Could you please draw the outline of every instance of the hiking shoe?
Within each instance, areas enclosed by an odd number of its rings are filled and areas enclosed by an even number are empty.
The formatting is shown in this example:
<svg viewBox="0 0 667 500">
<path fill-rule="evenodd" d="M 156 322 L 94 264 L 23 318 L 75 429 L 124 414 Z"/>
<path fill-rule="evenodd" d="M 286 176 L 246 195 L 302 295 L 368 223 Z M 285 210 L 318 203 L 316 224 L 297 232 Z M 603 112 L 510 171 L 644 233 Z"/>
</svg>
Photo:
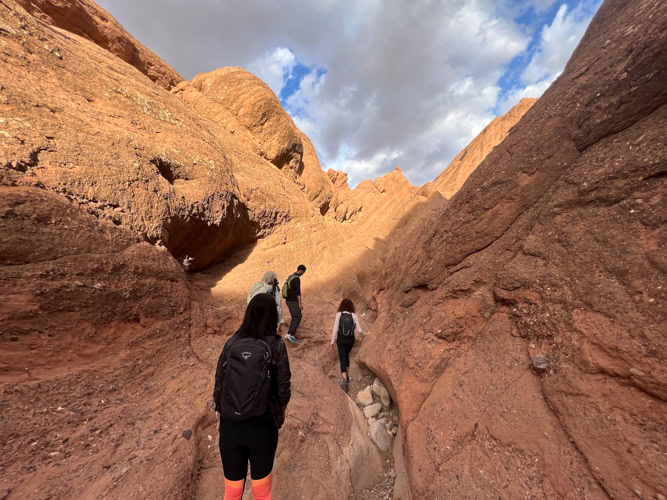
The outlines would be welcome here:
<svg viewBox="0 0 667 500">
<path fill-rule="evenodd" d="M 293 335 L 287 334 L 286 336 L 285 334 L 285 339 L 286 339 L 292 343 L 296 345 L 297 344 L 297 340 Z"/>
</svg>

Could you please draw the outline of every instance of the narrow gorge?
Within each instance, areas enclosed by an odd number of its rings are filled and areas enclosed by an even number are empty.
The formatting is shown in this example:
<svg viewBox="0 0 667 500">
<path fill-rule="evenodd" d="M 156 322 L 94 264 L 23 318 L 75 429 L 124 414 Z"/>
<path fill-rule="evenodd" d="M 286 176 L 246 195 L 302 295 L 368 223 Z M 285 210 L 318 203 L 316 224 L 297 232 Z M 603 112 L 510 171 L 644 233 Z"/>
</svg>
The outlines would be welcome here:
<svg viewBox="0 0 667 500">
<path fill-rule="evenodd" d="M 303 281 L 304 313 L 299 345 L 289 347 L 293 391 L 276 456 L 274 494 L 277 499 L 664 499 L 667 495 L 667 251 L 665 184 L 667 177 L 667 9 L 661 0 L 605 0 L 558 80 L 538 99 L 525 99 L 489 124 L 432 183 L 412 186 L 400 168 L 350 189 L 346 173 L 322 169 L 314 145 L 296 125 L 268 85 L 243 68 L 224 67 L 186 81 L 91 0 L 0 0 L 0 499 L 222 499 L 224 488 L 211 395 L 216 362 L 224 343 L 242 322 L 248 288 L 270 268 L 283 280 L 301 263 L 309 267 Z M 370 332 L 354 349 L 349 395 L 339 389 L 337 357 L 329 345 L 333 318 L 341 297 L 351 297 Z"/>
</svg>

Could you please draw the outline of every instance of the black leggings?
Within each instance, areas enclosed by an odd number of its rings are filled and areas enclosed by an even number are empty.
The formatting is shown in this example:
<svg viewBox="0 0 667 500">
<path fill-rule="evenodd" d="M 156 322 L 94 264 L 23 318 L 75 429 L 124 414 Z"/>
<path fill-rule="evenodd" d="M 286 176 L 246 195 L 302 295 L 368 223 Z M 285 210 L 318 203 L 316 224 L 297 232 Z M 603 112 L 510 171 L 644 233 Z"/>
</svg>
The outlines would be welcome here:
<svg viewBox="0 0 667 500">
<path fill-rule="evenodd" d="M 347 372 L 350 365 L 350 353 L 354 345 L 354 337 L 350 340 L 341 340 L 339 336 L 337 341 L 337 345 L 340 363 L 341 373 Z"/>
<path fill-rule="evenodd" d="M 251 468 L 251 478 L 255 480 L 264 478 L 272 472 L 278 440 L 278 430 L 273 420 L 268 420 L 266 416 L 260 416 L 238 422 L 220 421 L 220 451 L 225 477 L 232 481 L 244 480 L 247 475 L 249 460 Z"/>
</svg>

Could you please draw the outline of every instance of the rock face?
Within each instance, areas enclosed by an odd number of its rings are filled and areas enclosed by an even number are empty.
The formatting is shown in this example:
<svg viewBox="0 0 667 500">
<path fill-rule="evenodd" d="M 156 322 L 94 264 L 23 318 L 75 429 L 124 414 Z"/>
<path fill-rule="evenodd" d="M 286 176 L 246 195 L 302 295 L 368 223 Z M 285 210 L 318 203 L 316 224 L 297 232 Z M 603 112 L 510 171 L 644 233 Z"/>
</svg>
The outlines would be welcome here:
<svg viewBox="0 0 667 500">
<path fill-rule="evenodd" d="M 306 159 L 302 158 L 303 142 L 298 131 L 268 88 L 256 78 L 242 79 L 249 74 L 232 68 L 222 72 L 222 82 L 237 84 L 250 96 L 246 104 L 260 116 L 269 117 L 263 128 L 243 106 L 230 110 L 187 86 L 179 87 L 174 96 L 151 83 L 106 50 L 58 30 L 49 29 L 18 7 L 12 12 L 4 10 L 2 38 L 7 45 L 0 66 L 4 75 L 0 100 L 6 107 L 7 120 L 2 124 L 0 163 L 6 167 L 0 173 L 0 180 L 5 184 L 40 185 L 66 196 L 95 215 L 132 229 L 137 235 L 151 242 L 161 241 L 179 261 L 192 257 L 191 270 L 201 269 L 223 259 L 236 249 L 272 232 L 274 228 L 296 217 L 308 218 L 313 211 L 326 211 L 334 188 L 320 168 L 309 141 Z M 197 82 L 216 90 L 221 83 L 219 74 L 202 76 Z M 298 179 L 297 170 L 304 175 L 306 163 L 311 191 Z M 283 175 L 269 159 L 288 170 L 294 166 L 294 175 Z M 236 105 L 243 104 L 242 93 L 233 95 Z M 25 58 L 31 50 L 31 61 Z"/>
<path fill-rule="evenodd" d="M 304 191 L 306 195 L 302 202 L 308 206 L 315 204 L 322 215 L 328 211 L 334 192 L 333 184 L 322 170 L 312 143 L 296 126 L 281 106 L 277 98 L 266 84 L 250 73 L 240 68 L 230 67 L 199 75 L 191 82 L 183 82 L 171 92 L 180 97 L 198 115 L 210 121 L 209 126 L 222 143 L 226 144 L 235 166 L 235 173 L 242 191 L 252 211 L 256 213 L 276 207 L 272 218 L 287 220 L 299 214 L 304 216 L 308 210 L 305 206 L 299 206 L 299 191 Z M 255 200 L 258 189 L 263 196 Z"/>
<path fill-rule="evenodd" d="M 340 389 L 336 384 L 328 380 L 318 369 L 307 363 L 295 362 L 293 366 L 296 396 L 289 406 L 289 412 L 298 417 L 286 420 L 285 428 L 281 431 L 281 441 L 276 461 L 276 469 L 281 472 L 276 474 L 274 493 L 277 498 L 304 498 L 323 499 L 348 498 L 353 492 L 372 486 L 382 467 L 378 451 L 368 437 L 366 421 L 358 408 Z M 313 481 L 313 476 L 319 477 L 317 481 Z"/>
<path fill-rule="evenodd" d="M 296 180 L 302 171 L 303 144 L 301 137 L 292 120 L 282 107 L 276 96 L 266 84 L 250 73 L 238 67 L 225 67 L 209 73 L 197 75 L 191 82 L 183 82 L 173 91 L 189 102 L 197 101 L 206 103 L 195 108 L 204 115 L 220 123 L 227 129 L 253 145 L 258 153 L 280 169 L 289 170 Z M 208 107 L 212 107 L 211 111 L 205 112 Z"/>
<path fill-rule="evenodd" d="M 660 56 L 666 40 L 667 12 L 654 1 L 605 1 L 562 75 L 480 165 L 453 199 L 422 218 L 407 219 L 396 232 L 393 254 L 383 264 L 385 271 L 375 282 L 378 320 L 360 352 L 361 360 L 385 382 L 400 411 L 408 477 L 413 497 L 602 498 L 650 498 L 667 490 L 664 424 L 667 418 L 667 354 L 662 327 L 666 321 L 664 219 L 667 164 L 667 60 Z M 533 373 L 531 360 L 537 356 L 549 356 L 549 369 L 541 376 Z"/>
<path fill-rule="evenodd" d="M 388 215 L 397 211 L 404 211 L 405 205 L 417 196 L 419 189 L 411 184 L 403 174 L 399 166 L 394 170 L 381 177 L 374 180 L 364 180 L 352 191 L 347 184 L 347 175 L 329 169 L 328 176 L 337 187 L 337 195 L 333 203 L 335 207 L 331 214 L 332 218 L 338 222 L 359 221 L 363 211 L 364 222 L 368 223 L 371 217 L 376 225 L 382 225 L 382 219 Z"/>
<path fill-rule="evenodd" d="M 133 37 L 105 10 L 90 0 L 17 0 L 21 6 L 41 21 L 73 33 L 93 42 L 133 66 L 157 84 L 168 90 L 183 80 L 181 76 L 160 58 L 141 44 Z M 59 49 L 54 47 L 54 52 Z"/>
<path fill-rule="evenodd" d="M 466 148 L 458 154 L 455 158 L 437 178 L 422 188 L 426 190 L 436 189 L 445 197 L 449 199 L 461 188 L 469 176 L 494 148 L 500 144 L 506 138 L 512 127 L 516 125 L 523 116 L 533 105 L 538 99 L 524 98 L 507 113 L 496 118 L 480 132 Z"/>
</svg>

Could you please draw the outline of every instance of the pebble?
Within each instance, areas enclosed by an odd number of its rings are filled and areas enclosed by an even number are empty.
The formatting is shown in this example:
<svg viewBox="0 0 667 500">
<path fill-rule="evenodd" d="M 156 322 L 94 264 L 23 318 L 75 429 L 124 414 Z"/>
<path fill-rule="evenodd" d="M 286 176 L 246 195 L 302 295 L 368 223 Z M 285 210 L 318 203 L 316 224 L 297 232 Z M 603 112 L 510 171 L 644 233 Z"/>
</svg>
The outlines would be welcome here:
<svg viewBox="0 0 667 500">
<path fill-rule="evenodd" d="M 539 374 L 546 372 L 549 367 L 550 360 L 549 356 L 541 355 L 532 357 L 532 366 L 535 372 Z"/>
<path fill-rule="evenodd" d="M 190 431 L 189 429 L 183 431 L 182 435 L 185 439 L 190 440 L 191 438 L 193 433 L 191 429 Z"/>
<path fill-rule="evenodd" d="M 643 372 L 635 368 L 630 368 L 629 372 L 634 375 L 639 376 L 643 376 L 646 374 Z"/>
</svg>

